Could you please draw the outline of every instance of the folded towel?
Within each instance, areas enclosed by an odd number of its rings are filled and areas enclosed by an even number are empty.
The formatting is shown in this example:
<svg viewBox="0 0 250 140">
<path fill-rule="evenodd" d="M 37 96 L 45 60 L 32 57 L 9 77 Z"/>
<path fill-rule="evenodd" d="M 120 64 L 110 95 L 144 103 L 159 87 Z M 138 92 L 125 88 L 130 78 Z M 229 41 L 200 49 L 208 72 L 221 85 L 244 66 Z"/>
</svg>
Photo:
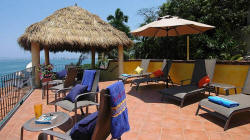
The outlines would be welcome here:
<svg viewBox="0 0 250 140">
<path fill-rule="evenodd" d="M 88 86 L 87 87 L 87 91 L 90 92 L 91 91 L 95 76 L 96 70 L 84 70 L 84 72 L 83 79 L 81 84 L 84 85 Z"/>
<path fill-rule="evenodd" d="M 121 137 L 122 134 L 127 131 L 131 129 L 130 128 L 128 120 L 128 113 L 126 103 L 126 96 L 124 86 L 122 82 L 120 81 L 119 81 L 107 87 L 111 96 L 112 115 L 111 124 L 111 133 L 112 137 L 116 139 Z"/>
<path fill-rule="evenodd" d="M 132 75 L 126 74 L 122 74 L 123 77 L 130 77 Z"/>
<path fill-rule="evenodd" d="M 234 101 L 233 101 L 223 98 L 216 96 L 209 96 L 208 99 L 210 101 L 221 105 L 226 107 L 230 108 L 234 107 L 239 106 L 239 103 L 238 103 Z"/>
<path fill-rule="evenodd" d="M 95 112 L 91 114 L 86 117 L 85 117 L 74 125 L 70 133 L 71 138 L 74 140 L 79 140 L 81 139 L 90 140 L 92 135 L 94 131 L 94 129 L 96 125 L 98 114 L 98 112 Z"/>
</svg>

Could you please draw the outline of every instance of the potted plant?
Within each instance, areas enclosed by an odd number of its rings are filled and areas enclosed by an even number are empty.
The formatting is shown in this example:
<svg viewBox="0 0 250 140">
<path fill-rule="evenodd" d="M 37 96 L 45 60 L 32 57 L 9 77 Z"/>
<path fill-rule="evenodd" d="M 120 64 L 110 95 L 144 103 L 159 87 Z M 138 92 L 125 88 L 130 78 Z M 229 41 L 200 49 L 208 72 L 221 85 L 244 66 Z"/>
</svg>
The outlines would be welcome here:
<svg viewBox="0 0 250 140">
<path fill-rule="evenodd" d="M 38 66 L 37 71 L 39 71 L 41 81 L 44 82 L 50 81 L 56 78 L 56 76 L 54 72 L 52 71 L 53 69 L 53 65 L 51 64 L 48 65 L 42 64 Z"/>
</svg>

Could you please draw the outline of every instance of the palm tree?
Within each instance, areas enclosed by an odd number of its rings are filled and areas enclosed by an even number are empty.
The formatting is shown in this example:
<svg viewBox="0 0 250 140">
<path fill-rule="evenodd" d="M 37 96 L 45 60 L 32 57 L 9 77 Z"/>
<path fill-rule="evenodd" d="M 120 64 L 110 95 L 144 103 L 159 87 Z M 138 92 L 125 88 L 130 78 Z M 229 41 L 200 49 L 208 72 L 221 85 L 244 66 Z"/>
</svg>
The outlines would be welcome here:
<svg viewBox="0 0 250 140">
<path fill-rule="evenodd" d="M 115 15 L 109 15 L 107 18 L 107 19 L 112 26 L 121 31 L 125 32 L 128 36 L 128 37 L 132 37 L 131 36 L 129 33 L 130 30 L 128 26 L 124 24 L 124 22 L 127 23 L 128 21 L 128 16 L 123 14 L 123 13 L 118 7 L 115 12 Z"/>
<path fill-rule="evenodd" d="M 107 18 L 107 19 L 109 23 L 110 24 L 117 29 L 126 33 L 128 37 L 132 39 L 132 35 L 128 32 L 130 32 L 130 28 L 124 23 L 127 23 L 128 21 L 128 16 L 123 14 L 123 13 L 118 7 L 115 12 L 115 15 L 109 15 Z M 118 53 L 117 50 L 118 49 L 113 49 L 113 50 L 108 53 L 107 52 L 108 58 L 113 59 L 117 58 Z M 124 59 L 128 59 L 129 57 L 130 51 L 128 50 L 124 50 Z"/>
</svg>

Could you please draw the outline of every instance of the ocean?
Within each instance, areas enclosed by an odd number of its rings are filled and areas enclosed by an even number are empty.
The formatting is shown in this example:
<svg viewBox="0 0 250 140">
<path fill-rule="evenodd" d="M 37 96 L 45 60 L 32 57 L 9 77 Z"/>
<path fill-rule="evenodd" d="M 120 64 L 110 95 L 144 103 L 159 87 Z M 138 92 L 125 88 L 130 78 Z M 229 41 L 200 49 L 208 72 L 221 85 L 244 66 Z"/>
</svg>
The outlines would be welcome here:
<svg viewBox="0 0 250 140">
<path fill-rule="evenodd" d="M 31 60 L 29 59 L 16 59 L 10 58 L 12 59 L 3 58 L 1 59 L 0 60 L 0 76 L 7 74 L 8 74 L 22 70 L 24 70 L 25 69 L 27 64 L 31 62 Z M 56 65 L 64 65 L 73 63 L 77 63 L 78 59 L 76 58 L 68 58 L 70 59 L 64 58 L 57 58 L 55 59 L 51 59 L 50 62 L 51 64 Z M 91 63 L 91 59 L 84 59 L 82 63 L 83 64 L 89 64 Z M 44 62 L 44 60 L 41 60 L 40 63 L 43 64 Z"/>
</svg>

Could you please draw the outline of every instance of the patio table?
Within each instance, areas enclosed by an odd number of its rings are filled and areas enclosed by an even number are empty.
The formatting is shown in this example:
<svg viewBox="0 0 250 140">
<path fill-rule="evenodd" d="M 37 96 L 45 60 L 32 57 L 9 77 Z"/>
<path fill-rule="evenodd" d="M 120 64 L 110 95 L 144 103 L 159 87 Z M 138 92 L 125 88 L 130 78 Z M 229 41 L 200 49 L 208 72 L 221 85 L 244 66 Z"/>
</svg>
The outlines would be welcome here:
<svg viewBox="0 0 250 140">
<path fill-rule="evenodd" d="M 21 128 L 21 133 L 20 140 L 23 140 L 23 133 L 24 129 L 28 131 L 35 132 L 45 130 L 53 130 L 53 128 L 57 127 L 63 124 L 68 121 L 71 117 L 67 114 L 63 112 L 50 112 L 52 113 L 47 113 L 44 115 L 56 115 L 56 118 L 53 120 L 52 120 L 51 124 L 36 124 L 35 122 L 36 118 L 35 117 L 31 119 L 24 123 L 24 124 Z M 51 138 L 52 139 L 53 139 L 52 135 Z"/>
<path fill-rule="evenodd" d="M 229 95 L 229 91 L 230 89 L 234 89 L 236 95 L 237 93 L 237 91 L 235 86 L 233 85 L 228 84 L 216 83 L 210 83 L 209 85 L 210 87 L 214 87 L 216 90 L 215 89 L 216 93 L 215 91 L 217 97 L 219 94 L 219 88 L 223 88 L 226 92 L 226 95 Z"/>
</svg>

